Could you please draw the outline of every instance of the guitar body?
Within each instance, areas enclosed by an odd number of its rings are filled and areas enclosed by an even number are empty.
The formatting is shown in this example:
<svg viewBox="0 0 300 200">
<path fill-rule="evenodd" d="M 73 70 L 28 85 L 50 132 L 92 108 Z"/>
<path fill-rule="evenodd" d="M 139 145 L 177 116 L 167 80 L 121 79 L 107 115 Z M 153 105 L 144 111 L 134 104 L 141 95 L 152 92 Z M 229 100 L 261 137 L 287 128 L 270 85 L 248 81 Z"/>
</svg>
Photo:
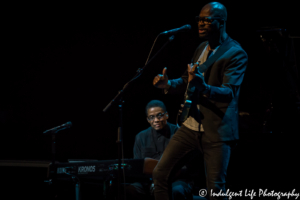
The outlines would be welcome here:
<svg viewBox="0 0 300 200">
<path fill-rule="evenodd" d="M 181 126 L 183 122 L 187 119 L 189 112 L 190 109 L 192 104 L 192 100 L 193 94 L 195 90 L 195 86 L 191 85 L 193 84 L 188 83 L 187 89 L 186 91 L 184 101 L 182 105 L 181 103 L 181 108 L 179 110 L 177 118 L 177 125 L 180 126 Z M 200 72 L 201 68 L 199 68 L 200 64 L 199 62 L 196 63 L 195 64 L 191 63 L 190 65 L 193 72 L 198 68 Z"/>
</svg>

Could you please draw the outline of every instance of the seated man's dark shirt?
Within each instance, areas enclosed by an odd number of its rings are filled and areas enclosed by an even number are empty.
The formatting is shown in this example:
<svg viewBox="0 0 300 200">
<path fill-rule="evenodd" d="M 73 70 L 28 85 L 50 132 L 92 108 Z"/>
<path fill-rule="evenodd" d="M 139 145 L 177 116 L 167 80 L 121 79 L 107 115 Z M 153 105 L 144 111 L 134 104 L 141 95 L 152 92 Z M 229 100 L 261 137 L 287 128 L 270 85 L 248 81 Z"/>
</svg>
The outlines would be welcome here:
<svg viewBox="0 0 300 200">
<path fill-rule="evenodd" d="M 175 133 L 178 129 L 178 127 L 177 126 L 173 124 L 167 123 L 165 130 L 157 131 L 151 127 L 138 133 L 135 138 L 134 150 L 133 151 L 134 155 L 134 159 L 142 159 L 147 157 L 159 160 L 170 140 L 170 139 Z"/>
</svg>

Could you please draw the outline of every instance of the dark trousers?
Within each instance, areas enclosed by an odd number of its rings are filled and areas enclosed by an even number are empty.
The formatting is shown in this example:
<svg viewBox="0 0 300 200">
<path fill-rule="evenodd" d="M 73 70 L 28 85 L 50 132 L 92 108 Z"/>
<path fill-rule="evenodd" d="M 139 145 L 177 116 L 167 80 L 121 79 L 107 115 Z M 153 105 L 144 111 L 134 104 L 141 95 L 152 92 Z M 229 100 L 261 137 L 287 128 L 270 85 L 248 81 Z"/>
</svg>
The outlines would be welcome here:
<svg viewBox="0 0 300 200">
<path fill-rule="evenodd" d="M 207 194 L 206 198 L 215 199 L 227 199 L 226 197 L 218 196 L 211 196 L 211 190 L 216 195 L 221 189 L 225 194 L 225 179 L 231 151 L 232 142 L 218 142 L 214 143 L 208 140 L 207 136 L 203 133 L 191 130 L 184 126 L 181 126 L 171 139 L 153 173 L 153 179 L 155 187 L 154 194 L 156 200 L 167 200 L 171 198 L 170 182 L 175 173 L 190 159 L 189 156 L 190 152 L 199 148 L 203 155 L 205 167 L 207 190 Z"/>
</svg>

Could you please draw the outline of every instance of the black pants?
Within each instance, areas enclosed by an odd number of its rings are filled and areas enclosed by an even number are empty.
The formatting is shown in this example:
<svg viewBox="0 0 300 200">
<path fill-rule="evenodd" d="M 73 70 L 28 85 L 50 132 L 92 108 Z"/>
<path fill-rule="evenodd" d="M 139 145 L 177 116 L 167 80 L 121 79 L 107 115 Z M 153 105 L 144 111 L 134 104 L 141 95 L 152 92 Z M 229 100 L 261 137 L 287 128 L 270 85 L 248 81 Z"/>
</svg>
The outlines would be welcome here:
<svg viewBox="0 0 300 200">
<path fill-rule="evenodd" d="M 159 162 L 153 172 L 153 179 L 155 186 L 154 195 L 156 200 L 166 200 L 170 199 L 171 195 L 170 181 L 176 172 L 186 163 L 189 158 L 189 153 L 198 148 L 202 152 L 204 159 L 206 178 L 207 189 L 208 189 L 206 198 L 215 199 L 228 199 L 225 197 L 218 197 L 211 195 L 211 190 L 215 195 L 221 190 L 225 192 L 225 179 L 231 151 L 232 142 L 218 142 L 214 143 L 208 140 L 207 136 L 203 133 L 191 130 L 184 126 L 181 126 L 170 141 L 163 154 Z"/>
</svg>

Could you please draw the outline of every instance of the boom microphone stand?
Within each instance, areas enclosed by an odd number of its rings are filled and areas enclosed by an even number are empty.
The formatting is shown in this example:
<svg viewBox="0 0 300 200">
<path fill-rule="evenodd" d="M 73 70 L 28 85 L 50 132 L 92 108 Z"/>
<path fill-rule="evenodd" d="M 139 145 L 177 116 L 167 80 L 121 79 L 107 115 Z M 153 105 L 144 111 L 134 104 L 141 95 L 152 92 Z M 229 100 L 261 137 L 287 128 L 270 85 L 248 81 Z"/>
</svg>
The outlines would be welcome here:
<svg viewBox="0 0 300 200">
<path fill-rule="evenodd" d="M 54 166 L 55 162 L 56 146 L 56 134 L 60 131 L 71 127 L 72 125 L 72 124 L 70 121 L 66 123 L 61 125 L 47 130 L 42 133 L 45 135 L 51 135 L 52 137 L 52 143 L 51 145 L 52 149 L 51 147 L 52 155 L 52 166 Z"/>
</svg>

